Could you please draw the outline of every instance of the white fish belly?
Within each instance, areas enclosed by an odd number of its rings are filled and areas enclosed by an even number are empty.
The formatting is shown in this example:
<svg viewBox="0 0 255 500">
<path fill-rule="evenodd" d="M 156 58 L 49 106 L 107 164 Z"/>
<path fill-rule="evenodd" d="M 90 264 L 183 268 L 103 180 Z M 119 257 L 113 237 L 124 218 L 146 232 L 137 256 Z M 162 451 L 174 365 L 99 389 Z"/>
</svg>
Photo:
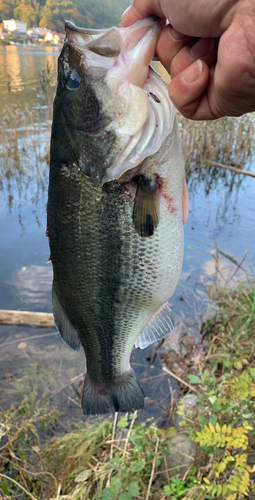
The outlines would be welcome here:
<svg viewBox="0 0 255 500">
<path fill-rule="evenodd" d="M 129 360 L 132 349 L 136 340 L 152 316 L 167 302 L 174 292 L 180 279 L 183 259 L 183 233 L 182 210 L 182 195 L 184 176 L 184 166 L 177 134 L 177 125 L 173 134 L 167 138 L 161 150 L 150 159 L 146 172 L 150 174 L 157 174 L 159 179 L 159 223 L 152 237 L 142 238 L 135 232 L 134 228 L 129 228 L 129 234 L 123 234 L 127 251 L 132 260 L 128 282 L 123 282 L 122 290 L 120 289 L 120 302 L 116 309 L 116 320 L 119 324 L 120 335 L 116 338 L 116 349 L 120 355 L 117 361 L 118 367 L 122 373 L 129 369 Z M 124 268 L 128 273 L 128 266 L 123 261 Z"/>
</svg>

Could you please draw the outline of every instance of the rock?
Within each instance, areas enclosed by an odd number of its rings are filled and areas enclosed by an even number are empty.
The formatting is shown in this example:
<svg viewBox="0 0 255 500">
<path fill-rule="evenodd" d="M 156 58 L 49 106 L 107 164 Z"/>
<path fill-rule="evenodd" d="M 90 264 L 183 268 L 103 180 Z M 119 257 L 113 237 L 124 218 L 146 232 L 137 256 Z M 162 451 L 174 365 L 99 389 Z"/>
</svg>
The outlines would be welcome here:
<svg viewBox="0 0 255 500">
<path fill-rule="evenodd" d="M 182 477 L 189 468 L 194 459 L 196 447 L 196 443 L 192 442 L 190 438 L 189 434 L 183 432 L 175 435 L 171 438 L 168 444 L 162 460 L 161 467 L 160 479 L 166 483 L 173 477 L 179 475 Z"/>
<path fill-rule="evenodd" d="M 196 408 L 198 397 L 194 394 L 186 394 L 180 401 L 180 405 L 184 407 L 184 414 L 186 418 L 193 419 Z M 174 420 L 175 426 L 177 429 L 180 423 L 183 419 L 183 417 L 176 412 L 175 413 L 175 418 Z"/>
</svg>

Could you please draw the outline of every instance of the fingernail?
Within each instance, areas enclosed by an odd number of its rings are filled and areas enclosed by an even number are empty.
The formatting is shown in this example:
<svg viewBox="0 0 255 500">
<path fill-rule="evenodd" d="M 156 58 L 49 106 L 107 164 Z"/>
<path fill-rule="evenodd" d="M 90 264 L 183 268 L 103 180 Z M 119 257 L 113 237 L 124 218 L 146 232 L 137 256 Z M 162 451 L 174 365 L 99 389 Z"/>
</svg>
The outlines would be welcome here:
<svg viewBox="0 0 255 500">
<path fill-rule="evenodd" d="M 180 40 L 184 38 L 185 36 L 185 35 L 179 32 L 174 28 L 170 25 L 170 32 L 173 38 L 177 39 L 175 40 Z"/>
<path fill-rule="evenodd" d="M 125 21 L 126 14 L 127 14 L 130 9 L 132 5 L 132 3 L 124 12 L 121 17 L 121 20 L 122 22 Z"/>
<path fill-rule="evenodd" d="M 198 79 L 201 75 L 202 74 L 203 64 L 201 60 L 199 58 L 198 60 L 190 65 L 187 69 L 182 72 L 181 79 L 184 84 L 188 84 L 192 83 Z"/>
</svg>

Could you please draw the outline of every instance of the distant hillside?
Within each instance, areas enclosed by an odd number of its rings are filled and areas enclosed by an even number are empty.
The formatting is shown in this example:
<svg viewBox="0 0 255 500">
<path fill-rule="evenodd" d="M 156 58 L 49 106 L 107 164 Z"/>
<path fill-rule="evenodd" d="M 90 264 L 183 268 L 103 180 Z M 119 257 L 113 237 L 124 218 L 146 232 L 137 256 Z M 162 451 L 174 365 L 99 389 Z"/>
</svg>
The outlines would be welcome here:
<svg viewBox="0 0 255 500">
<path fill-rule="evenodd" d="M 122 12 L 128 7 L 132 0 L 21 0 L 0 0 L 0 23 L 5 19 L 10 19 L 14 18 L 27 23 L 28 28 L 34 26 L 38 26 L 50 29 L 54 31 L 63 32 L 63 25 L 65 19 L 73 21 L 79 26 L 95 28 L 108 27 L 119 24 Z"/>
</svg>

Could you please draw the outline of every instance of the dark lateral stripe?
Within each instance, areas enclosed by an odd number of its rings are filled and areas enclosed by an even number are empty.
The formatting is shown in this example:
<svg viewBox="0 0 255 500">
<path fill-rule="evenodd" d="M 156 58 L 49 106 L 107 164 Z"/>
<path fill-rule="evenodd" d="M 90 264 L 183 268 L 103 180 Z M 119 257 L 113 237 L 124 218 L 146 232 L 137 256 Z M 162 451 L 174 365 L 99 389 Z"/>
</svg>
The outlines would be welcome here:
<svg viewBox="0 0 255 500">
<path fill-rule="evenodd" d="M 121 251 L 120 224 L 118 224 L 118 218 L 122 215 L 121 207 L 116 211 L 116 196 L 118 196 L 118 189 L 113 192 L 108 192 L 107 187 L 104 191 L 103 201 L 103 208 L 98 206 L 98 217 L 100 221 L 100 231 L 98 248 L 100 252 L 100 282 L 98 290 L 99 295 L 98 302 L 100 305 L 99 323 L 101 327 L 101 332 L 99 332 L 101 366 L 100 370 L 105 381 L 112 381 L 116 376 L 114 363 L 117 353 L 113 352 L 115 339 L 117 334 L 114 318 L 114 307 L 118 299 L 121 275 L 121 261 L 120 257 Z"/>
</svg>

